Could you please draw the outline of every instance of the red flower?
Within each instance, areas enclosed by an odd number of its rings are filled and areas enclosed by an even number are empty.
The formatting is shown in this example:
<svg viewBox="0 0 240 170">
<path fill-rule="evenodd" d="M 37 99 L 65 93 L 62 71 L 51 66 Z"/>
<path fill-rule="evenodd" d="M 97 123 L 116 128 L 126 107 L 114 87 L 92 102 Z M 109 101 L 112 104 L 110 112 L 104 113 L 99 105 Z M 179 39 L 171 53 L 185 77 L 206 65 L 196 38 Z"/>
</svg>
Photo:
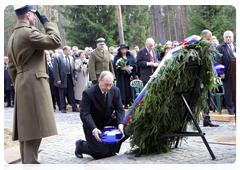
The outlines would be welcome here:
<svg viewBox="0 0 240 170">
<path fill-rule="evenodd" d="M 148 53 L 145 53 L 145 55 L 148 55 Z"/>
</svg>

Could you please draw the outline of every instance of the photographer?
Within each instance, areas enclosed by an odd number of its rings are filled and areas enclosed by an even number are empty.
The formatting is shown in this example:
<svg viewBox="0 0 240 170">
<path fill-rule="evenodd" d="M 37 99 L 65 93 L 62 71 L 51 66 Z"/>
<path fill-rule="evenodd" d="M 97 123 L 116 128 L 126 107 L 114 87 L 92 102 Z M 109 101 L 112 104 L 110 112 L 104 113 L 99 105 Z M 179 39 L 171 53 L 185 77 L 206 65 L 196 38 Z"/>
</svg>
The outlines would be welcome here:
<svg viewBox="0 0 240 170">
<path fill-rule="evenodd" d="M 88 88 L 89 78 L 88 61 L 86 58 L 85 60 L 86 54 L 83 50 L 79 52 L 79 56 L 75 61 L 75 68 L 77 72 L 77 81 L 75 87 L 75 99 L 80 101 L 81 103 L 82 97 L 82 92 Z"/>
</svg>

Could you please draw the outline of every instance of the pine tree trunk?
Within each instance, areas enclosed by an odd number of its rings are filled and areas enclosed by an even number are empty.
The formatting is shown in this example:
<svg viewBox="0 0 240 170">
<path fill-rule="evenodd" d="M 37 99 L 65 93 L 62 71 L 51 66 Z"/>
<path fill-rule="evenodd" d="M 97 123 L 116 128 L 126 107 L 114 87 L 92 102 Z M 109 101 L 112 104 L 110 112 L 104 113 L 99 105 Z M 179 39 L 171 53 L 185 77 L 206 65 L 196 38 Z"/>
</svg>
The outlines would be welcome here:
<svg viewBox="0 0 240 170">
<path fill-rule="evenodd" d="M 164 18 L 165 24 L 164 25 L 165 33 L 166 43 L 169 39 L 169 35 L 168 28 L 169 30 L 167 20 L 167 15 L 166 10 L 167 12 L 166 7 L 165 5 L 163 12 L 164 10 L 163 14 L 164 12 Z"/>
<path fill-rule="evenodd" d="M 184 15 L 183 5 L 179 6 L 181 7 L 181 19 L 182 25 L 181 23 L 182 27 L 182 33 L 183 31 L 182 37 L 183 35 L 182 39 L 187 38 L 185 37 L 186 31 L 186 27 Z"/>
<path fill-rule="evenodd" d="M 120 44 L 125 44 L 124 39 L 123 29 L 122 22 L 121 5 L 120 7 L 120 5 L 116 5 L 117 17 L 118 22 L 118 26 L 119 36 Z"/>
<path fill-rule="evenodd" d="M 57 5 L 58 16 L 59 28 L 60 36 L 62 40 L 62 43 L 63 41 L 63 37 L 62 24 L 61 25 L 62 21 L 62 17 L 60 11 L 60 5 Z M 63 48 L 63 43 L 61 44 L 61 48 Z"/>
<path fill-rule="evenodd" d="M 185 16 L 186 22 L 188 19 L 188 11 L 189 5 L 185 5 Z M 187 23 L 186 26 L 186 30 L 190 29 L 189 28 Z"/>
<path fill-rule="evenodd" d="M 35 23 L 35 27 L 39 30 L 39 19 L 37 19 Z M 38 5 L 34 5 L 35 9 L 38 10 Z"/>
<path fill-rule="evenodd" d="M 181 28 L 180 19 L 180 5 L 178 5 L 176 6 L 177 16 L 177 28 L 178 42 L 181 42 L 182 40 Z"/>
<path fill-rule="evenodd" d="M 171 28 L 169 16 L 169 11 L 168 6 L 167 4 L 167 9 L 168 23 L 168 27 L 169 37 L 170 42 L 171 40 Z"/>
<path fill-rule="evenodd" d="M 173 10 L 174 6 L 172 4 L 172 12 L 173 22 L 174 30 L 175 40 L 178 40 L 177 35 L 176 27 L 175 14 Z"/>
<path fill-rule="evenodd" d="M 164 27 L 163 20 L 162 16 L 161 5 L 154 5 L 154 10 L 155 24 L 156 36 L 156 40 L 158 44 L 161 43 L 162 45 L 165 44 L 165 36 Z"/>
</svg>

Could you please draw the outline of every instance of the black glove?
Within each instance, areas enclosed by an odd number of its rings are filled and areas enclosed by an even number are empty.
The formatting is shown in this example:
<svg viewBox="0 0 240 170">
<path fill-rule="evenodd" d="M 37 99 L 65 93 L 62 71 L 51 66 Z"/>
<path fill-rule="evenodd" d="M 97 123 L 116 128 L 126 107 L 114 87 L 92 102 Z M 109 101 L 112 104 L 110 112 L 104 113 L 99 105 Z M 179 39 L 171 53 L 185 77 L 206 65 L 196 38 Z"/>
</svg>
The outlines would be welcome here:
<svg viewBox="0 0 240 170">
<path fill-rule="evenodd" d="M 40 22 L 43 24 L 47 22 L 49 22 L 49 20 L 46 15 L 42 14 L 41 14 L 39 18 Z"/>
<path fill-rule="evenodd" d="M 92 82 L 93 84 L 97 84 L 98 81 L 97 80 L 93 80 Z"/>
</svg>

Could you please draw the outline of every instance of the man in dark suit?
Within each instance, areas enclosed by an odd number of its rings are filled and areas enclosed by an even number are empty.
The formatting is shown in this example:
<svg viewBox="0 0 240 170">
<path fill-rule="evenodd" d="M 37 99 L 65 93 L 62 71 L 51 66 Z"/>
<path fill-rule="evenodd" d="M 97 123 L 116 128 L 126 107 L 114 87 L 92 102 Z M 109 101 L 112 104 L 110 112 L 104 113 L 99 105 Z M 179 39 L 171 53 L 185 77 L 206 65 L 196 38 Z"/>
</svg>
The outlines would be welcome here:
<svg viewBox="0 0 240 170">
<path fill-rule="evenodd" d="M 99 159 L 115 155 L 119 152 L 122 142 L 128 138 L 123 136 L 123 138 L 116 144 L 104 144 L 99 137 L 99 134 L 101 134 L 101 130 L 106 126 L 116 126 L 124 135 L 124 130 L 123 130 L 125 123 L 123 119 L 125 115 L 125 112 L 123 108 L 120 91 L 117 87 L 112 86 L 114 78 L 112 73 L 108 71 L 103 71 L 100 76 L 96 85 L 84 91 L 83 94 L 80 113 L 80 117 L 83 123 L 83 129 L 86 137 L 86 141 L 80 139 L 76 141 L 76 146 L 75 155 L 79 158 L 83 158 L 82 153 L 90 155 L 95 159 Z M 115 109 L 115 116 L 112 114 Z"/>
<path fill-rule="evenodd" d="M 51 58 L 48 51 L 45 51 L 46 58 L 47 62 L 48 69 L 49 81 L 50 88 L 52 99 L 54 111 L 56 110 L 55 104 L 56 102 L 56 97 L 57 89 L 55 85 L 54 87 L 54 77 L 53 70 L 53 66 L 51 62 Z M 57 100 L 58 106 L 60 106 L 59 104 L 59 100 L 58 102 Z"/>
<path fill-rule="evenodd" d="M 72 56 L 68 56 L 70 55 L 70 47 L 68 46 L 64 46 L 63 49 L 63 53 L 58 56 L 54 59 L 54 63 L 53 70 L 55 79 L 54 81 L 54 85 L 58 88 L 60 104 L 60 109 L 62 112 L 63 113 L 67 113 L 66 108 L 66 104 L 65 95 L 67 94 L 71 105 L 72 107 L 72 111 L 74 112 L 78 112 L 74 94 L 74 89 L 73 89 L 76 82 L 76 72 L 74 62 L 74 60 Z"/>
<path fill-rule="evenodd" d="M 8 71 L 8 57 L 6 57 L 5 56 L 4 61 L 6 65 L 4 65 L 4 87 L 6 91 L 6 98 L 7 106 L 4 107 L 14 107 L 14 103 L 15 93 L 13 83 Z M 12 106 L 11 103 L 11 99 L 12 101 Z"/>
<path fill-rule="evenodd" d="M 79 59 L 78 51 L 78 47 L 77 46 L 73 46 L 72 49 L 73 54 L 72 57 L 74 58 L 74 62 L 78 57 Z"/>
<path fill-rule="evenodd" d="M 161 61 L 160 57 L 160 53 L 159 53 L 158 49 L 154 48 L 154 44 L 155 44 L 154 40 L 152 38 L 148 38 L 146 42 L 146 47 L 138 51 L 136 59 L 137 59 L 137 65 L 139 69 L 140 67 L 140 73 L 142 82 L 144 87 L 148 81 L 150 77 L 158 66 L 160 61 Z"/>
<path fill-rule="evenodd" d="M 226 31 L 223 36 L 224 38 L 224 42 L 217 47 L 217 50 L 223 55 L 222 57 L 218 56 L 216 58 L 216 62 L 221 64 L 225 66 L 225 74 L 221 74 L 220 76 L 222 79 L 224 87 L 225 93 L 225 104 L 227 108 L 230 115 L 233 115 L 235 111 L 234 105 L 233 92 L 232 72 L 231 58 L 236 57 L 236 45 L 233 41 L 234 36 L 233 35 L 232 31 Z"/>
</svg>

